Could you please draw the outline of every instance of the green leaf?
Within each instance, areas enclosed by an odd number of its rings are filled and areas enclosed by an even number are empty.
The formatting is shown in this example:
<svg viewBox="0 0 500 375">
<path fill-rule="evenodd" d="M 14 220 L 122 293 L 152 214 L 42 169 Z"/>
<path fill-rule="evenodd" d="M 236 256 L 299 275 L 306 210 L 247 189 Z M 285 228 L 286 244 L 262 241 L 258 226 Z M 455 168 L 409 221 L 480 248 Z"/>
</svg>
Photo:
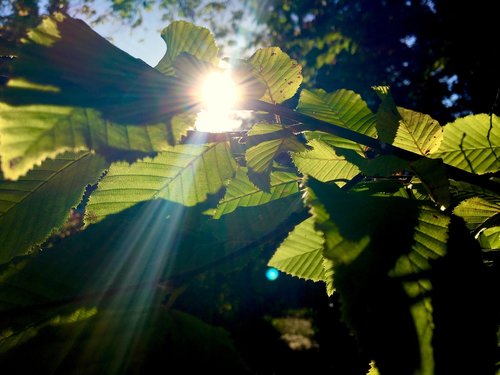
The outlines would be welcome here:
<svg viewBox="0 0 500 375">
<path fill-rule="evenodd" d="M 399 125 L 393 145 L 423 155 L 428 155 L 436 150 L 439 146 L 443 138 L 443 131 L 441 125 L 435 120 L 428 115 L 398 107 L 398 111 L 401 116 L 401 120 L 399 121 Z"/>
<path fill-rule="evenodd" d="M 379 137 L 382 141 L 418 154 L 426 156 L 437 150 L 443 138 L 443 133 L 442 128 L 439 123 L 428 115 L 400 107 L 396 107 L 388 86 L 378 86 L 373 88 L 381 99 L 382 102 L 377 113 L 377 129 Z"/>
<path fill-rule="evenodd" d="M 266 94 L 260 99 L 273 104 L 278 104 L 294 96 L 302 82 L 303 78 L 301 73 L 302 69 L 301 65 L 291 58 L 278 47 L 271 47 L 267 48 L 262 48 L 256 51 L 252 57 L 248 61 L 253 67 L 254 74 L 266 85 Z"/>
<path fill-rule="evenodd" d="M 27 37 L 15 52 L 16 58 L 12 60 L 8 74 L 10 79 L 6 85 L 0 87 L 1 102 L 13 105 L 54 105 L 70 107 L 92 108 L 99 111 L 105 119 L 116 123 L 145 125 L 165 122 L 175 113 L 181 112 L 188 100 L 177 79 L 167 77 L 142 61 L 133 57 L 114 46 L 83 22 L 55 12 L 52 16 L 45 17 L 41 25 L 28 32 Z"/>
<path fill-rule="evenodd" d="M 0 180 L 0 264 L 8 261 L 15 256 L 26 254 L 34 246 L 43 242 L 53 230 L 59 228 L 66 220 L 69 214 L 70 208 L 77 206 L 82 197 L 86 185 L 95 183 L 106 166 L 103 159 L 87 152 L 77 154 L 67 153 L 61 155 L 54 159 L 48 159 L 40 166 L 31 171 L 24 177 L 15 182 Z"/>
<path fill-rule="evenodd" d="M 500 226 L 494 226 L 496 227 L 487 228 L 479 233 L 478 241 L 483 249 L 500 250 Z"/>
<path fill-rule="evenodd" d="M 268 266 L 276 268 L 281 271 L 294 276 L 308 280 L 321 281 L 325 281 L 325 272 L 323 264 L 323 254 L 324 241 L 323 234 L 314 228 L 315 223 L 314 218 L 309 218 L 296 226 L 293 230 L 277 249 L 272 258 L 268 261 Z"/>
<path fill-rule="evenodd" d="M 267 124 L 263 123 L 254 125 L 248 134 L 248 144 L 252 146 L 246 150 L 245 155 L 248 167 L 255 173 L 268 175 L 271 171 L 273 160 L 280 154 L 286 152 L 297 152 L 305 150 L 305 146 L 295 138 L 295 136 L 284 129 L 281 125 L 275 124 Z M 258 139 L 276 138 L 276 139 L 267 140 L 259 142 Z"/>
<path fill-rule="evenodd" d="M 461 217 L 465 220 L 467 227 L 471 230 L 475 230 L 482 225 L 489 219 L 494 217 L 496 215 L 500 214 L 500 202 L 493 202 L 481 197 L 472 197 L 461 202 L 453 211 L 454 214 Z"/>
<path fill-rule="evenodd" d="M 0 153 L 2 170 L 6 179 L 17 179 L 36 165 L 40 165 L 43 160 L 54 157 L 66 151 L 77 152 L 83 150 L 94 150 L 111 159 L 122 158 L 127 156 L 120 151 L 154 152 L 168 148 L 168 127 L 162 124 L 147 126 L 125 126 L 111 123 L 103 119 L 99 112 L 89 109 L 58 106 L 34 105 L 18 107 L 0 103 Z M 176 132 L 181 133 L 183 126 L 176 126 Z"/>
<path fill-rule="evenodd" d="M 167 51 L 155 68 L 166 75 L 174 75 L 175 73 L 173 66 L 176 57 L 185 52 L 195 57 L 199 60 L 207 62 L 217 66 L 219 62 L 218 55 L 218 49 L 213 36 L 207 28 L 197 26 L 185 21 L 175 21 L 161 31 L 161 35 L 167 46 Z"/>
<path fill-rule="evenodd" d="M 160 198 L 188 206 L 192 206 L 206 200 L 209 194 L 215 194 L 223 187 L 224 183 L 232 177 L 236 169 L 236 164 L 230 152 L 229 145 L 225 142 L 203 145 L 184 145 L 172 146 L 154 158 L 146 158 L 131 165 L 123 162 L 118 162 L 112 165 L 107 174 L 101 181 L 97 189 L 91 196 L 87 207 L 86 222 L 97 222 L 108 215 L 119 212 L 140 202 Z"/>
<path fill-rule="evenodd" d="M 308 200 L 319 229 L 325 233 L 326 247 L 325 256 L 333 260 L 335 276 L 335 285 L 342 301 L 344 318 L 355 330 L 360 341 L 373 356 L 381 372 L 394 372 L 432 374 L 434 366 L 432 341 L 433 321 L 431 302 L 428 293 L 432 286 L 426 273 L 431 269 L 432 261 L 443 257 L 446 253 L 449 218 L 438 211 L 406 199 L 391 197 L 372 197 L 357 193 L 346 193 L 332 185 L 327 185 L 311 179 L 308 183 Z M 408 352 L 408 348 L 413 348 L 413 354 Z M 405 356 L 402 361 L 398 353 Z M 379 337 L 385 337 L 382 343 Z"/>
<path fill-rule="evenodd" d="M 302 90 L 297 108 L 299 112 L 323 121 L 338 125 L 371 137 L 375 137 L 376 133 L 376 118 L 360 95 L 352 91 L 342 89 L 331 93 L 327 93 L 322 89 L 310 91 L 308 90 Z M 363 147 L 355 143 L 336 136 L 320 132 L 311 132 L 316 134 L 312 135 L 308 135 L 308 139 L 319 137 L 322 141 L 330 144 L 334 146 L 360 151 Z"/>
<path fill-rule="evenodd" d="M 441 209 L 446 209 L 450 203 L 450 185 L 446 174 L 446 170 L 441 159 L 433 159 L 423 158 L 409 164 L 411 168 L 420 179 L 431 198 L 439 207 Z"/>
<path fill-rule="evenodd" d="M 256 206 L 267 203 L 274 200 L 279 199 L 298 193 L 299 189 L 298 185 L 299 177 L 292 173 L 275 171 L 271 173 L 270 188 L 270 192 L 265 192 L 257 188 L 249 179 L 244 168 L 239 168 L 234 177 L 229 183 L 225 194 L 219 203 L 214 214 L 214 218 L 218 218 L 233 211 L 239 207 L 245 207 Z"/>
<path fill-rule="evenodd" d="M 462 169 L 470 172 L 480 174 L 490 172 L 497 172 L 500 168 L 500 118 L 495 115 L 489 116 L 485 114 L 472 115 L 460 118 L 451 123 L 447 124 L 444 128 L 444 135 L 443 141 L 440 146 L 431 156 L 435 158 L 442 158 L 445 163 Z"/>
<path fill-rule="evenodd" d="M 318 140 L 311 140 L 308 145 L 312 147 L 312 150 L 308 150 L 298 153 L 294 153 L 292 156 L 293 161 L 301 173 L 311 176 L 321 181 L 335 181 L 341 185 L 345 183 L 345 180 L 349 180 L 360 172 L 359 168 L 355 165 L 348 161 L 341 155 L 328 145 Z"/>
<path fill-rule="evenodd" d="M 431 262 L 445 256 L 447 251 L 448 229 L 450 222 L 450 218 L 446 215 L 430 207 L 421 205 L 419 209 L 417 225 L 414 230 L 413 241 L 410 252 L 406 255 L 400 257 L 390 275 L 396 277 L 401 277 L 420 274 L 431 269 Z M 417 297 L 419 294 L 423 294 L 430 289 L 430 284 L 424 280 L 417 282 L 408 282 L 404 284 L 408 294 L 412 297 Z"/>
</svg>

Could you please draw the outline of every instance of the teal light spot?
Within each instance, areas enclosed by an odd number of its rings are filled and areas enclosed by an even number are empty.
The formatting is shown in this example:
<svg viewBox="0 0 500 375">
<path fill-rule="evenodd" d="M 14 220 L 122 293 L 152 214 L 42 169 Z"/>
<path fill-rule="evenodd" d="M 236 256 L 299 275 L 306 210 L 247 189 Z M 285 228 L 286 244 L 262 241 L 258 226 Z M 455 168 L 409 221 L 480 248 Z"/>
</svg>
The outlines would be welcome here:
<svg viewBox="0 0 500 375">
<path fill-rule="evenodd" d="M 268 270 L 266 272 L 266 277 L 269 281 L 273 281 L 277 279 L 279 275 L 279 271 L 277 269 L 273 268 L 268 268 Z"/>
</svg>

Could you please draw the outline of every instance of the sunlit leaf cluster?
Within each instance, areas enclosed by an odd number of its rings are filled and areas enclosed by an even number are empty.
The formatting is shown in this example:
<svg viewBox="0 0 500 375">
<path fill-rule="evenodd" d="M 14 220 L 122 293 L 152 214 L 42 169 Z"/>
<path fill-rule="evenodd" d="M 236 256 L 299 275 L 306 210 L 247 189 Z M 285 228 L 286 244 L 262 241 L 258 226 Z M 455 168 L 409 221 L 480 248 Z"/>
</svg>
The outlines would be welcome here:
<svg viewBox="0 0 500 375">
<path fill-rule="evenodd" d="M 451 374 L 446 336 L 458 329 L 454 322 L 463 322 L 465 335 L 474 331 L 462 321 L 470 311 L 456 312 L 448 306 L 460 306 L 459 282 L 469 283 L 471 291 L 483 290 L 487 267 L 494 263 L 500 244 L 500 198 L 494 188 L 500 167 L 500 120 L 496 115 L 474 114 L 443 125 L 428 115 L 397 106 L 387 86 L 374 87 L 381 101 L 374 110 L 355 92 L 344 89 L 333 92 L 301 89 L 302 67 L 278 47 L 263 48 L 239 65 L 246 67 L 244 80 L 262 88 L 260 100 L 275 109 L 273 113 L 256 112 L 248 129 L 216 137 L 198 132 L 193 127 L 198 103 L 193 102 L 192 90 L 208 69 L 218 69 L 218 49 L 209 30 L 184 22 L 174 22 L 161 32 L 168 50 L 155 69 L 117 49 L 81 22 L 56 13 L 30 32 L 12 63 L 10 80 L 0 90 L 0 316 L 5 316 L 0 326 L 0 354 L 11 367 L 22 357 L 23 350 L 41 346 L 43 334 L 62 342 L 78 340 L 81 350 L 70 348 L 79 365 L 90 370 L 102 361 L 111 373 L 120 371 L 112 356 L 132 353 L 126 368 L 135 369 L 148 347 L 158 356 L 158 344 L 167 345 L 174 355 L 194 342 L 207 357 L 213 344 L 219 358 L 231 358 L 220 371 L 247 371 L 224 330 L 209 326 L 192 316 L 170 309 L 182 287 L 173 281 L 188 279 L 247 255 L 259 256 L 258 249 L 269 243 L 276 249 L 268 264 L 291 276 L 325 284 L 327 295 L 337 294 L 342 306 L 342 318 L 372 362 L 370 374 Z M 493 369 L 489 351 L 491 341 L 471 350 L 472 341 L 458 349 L 469 353 L 480 371 Z M 72 236 L 53 240 L 72 208 L 81 211 L 84 219 Z M 477 330 L 494 330 L 487 304 L 478 291 L 474 318 L 484 314 L 484 325 Z M 337 135 L 338 127 L 369 138 L 381 147 L 375 149 L 362 142 Z M 124 346 L 116 348 L 108 337 L 119 333 Z M 467 177 L 466 183 L 455 177 L 457 168 Z M 159 344 L 153 334 L 156 329 L 164 333 Z M 61 368 L 73 370 L 70 363 L 63 358 Z M 465 265 L 470 275 L 458 280 Z M 289 110 L 293 98 L 299 101 L 293 111 Z M 457 312 L 457 317 L 447 322 L 447 315 Z M 389 150 L 406 150 L 396 156 Z M 32 317 L 25 313 L 35 305 Z"/>
</svg>

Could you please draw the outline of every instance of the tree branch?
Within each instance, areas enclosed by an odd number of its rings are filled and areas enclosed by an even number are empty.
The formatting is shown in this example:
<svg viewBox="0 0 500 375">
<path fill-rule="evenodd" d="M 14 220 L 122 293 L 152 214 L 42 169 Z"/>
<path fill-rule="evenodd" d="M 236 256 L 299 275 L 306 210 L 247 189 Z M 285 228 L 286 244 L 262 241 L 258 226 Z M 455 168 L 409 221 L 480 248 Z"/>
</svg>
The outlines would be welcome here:
<svg viewBox="0 0 500 375">
<path fill-rule="evenodd" d="M 335 124 L 316 119 L 298 112 L 282 105 L 275 105 L 257 100 L 249 100 L 242 104 L 246 109 L 250 109 L 256 111 L 262 111 L 275 114 L 301 124 L 297 127 L 302 131 L 307 130 L 321 131 L 335 135 L 369 147 L 381 155 L 393 155 L 410 162 L 425 158 L 425 157 L 387 143 L 381 141 L 351 130 L 344 127 L 339 124 Z M 444 164 L 448 176 L 453 179 L 466 182 L 486 188 L 495 191 L 499 191 L 500 185 L 489 177 L 498 177 L 498 174 L 489 174 L 479 175 L 471 173 L 450 165 Z"/>
</svg>

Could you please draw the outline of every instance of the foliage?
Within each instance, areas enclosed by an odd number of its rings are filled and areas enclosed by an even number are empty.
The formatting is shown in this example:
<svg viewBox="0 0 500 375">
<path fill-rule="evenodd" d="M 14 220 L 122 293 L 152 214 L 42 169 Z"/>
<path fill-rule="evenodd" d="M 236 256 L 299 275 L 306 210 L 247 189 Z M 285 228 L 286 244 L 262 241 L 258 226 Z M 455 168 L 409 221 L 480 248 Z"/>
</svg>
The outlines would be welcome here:
<svg viewBox="0 0 500 375">
<path fill-rule="evenodd" d="M 292 276 L 326 283 L 326 293 L 337 297 L 342 321 L 354 335 L 371 374 L 444 374 L 462 372 L 494 374 L 497 307 L 488 291 L 498 266 L 496 260 L 482 255 L 497 253 L 499 226 L 498 186 L 500 121 L 496 115 L 477 114 L 464 117 L 442 127 L 431 116 L 395 105 L 387 87 L 374 87 L 382 100 L 375 114 L 357 92 L 343 89 L 332 92 L 315 89 L 301 91 L 295 112 L 280 104 L 296 95 L 302 81 L 301 66 L 278 47 L 261 49 L 240 64 L 247 66 L 252 79 L 266 86 L 260 101 L 249 100 L 242 105 L 257 112 L 255 123 L 248 131 L 216 138 L 184 137 L 197 108 L 190 94 L 203 72 L 217 63 L 217 48 L 209 31 L 186 22 L 176 22 L 162 32 L 168 51 L 155 70 L 118 50 L 81 22 L 56 12 L 28 34 L 11 63 L 9 81 L 0 90 L 0 153 L 2 172 L 0 187 L 0 308 L 1 322 L 0 355 L 7 368 L 14 368 L 27 355 L 37 359 L 22 366 L 71 373 L 105 368 L 109 374 L 136 371 L 139 364 L 156 365 L 166 352 L 175 357 L 182 353 L 181 362 L 228 372 L 252 372 L 252 366 L 239 357 L 227 332 L 171 307 L 188 286 L 218 271 L 241 270 L 249 257 L 258 258 L 265 247 L 274 250 L 268 264 Z M 50 233 L 63 224 L 65 212 L 78 205 L 85 210 L 85 224 L 80 232 L 56 242 L 43 243 Z M 41 362 L 51 345 L 67 346 L 53 362 Z M 337 127 L 349 133 L 349 140 L 338 135 Z M 462 309 L 464 297 L 471 301 Z"/>
</svg>

